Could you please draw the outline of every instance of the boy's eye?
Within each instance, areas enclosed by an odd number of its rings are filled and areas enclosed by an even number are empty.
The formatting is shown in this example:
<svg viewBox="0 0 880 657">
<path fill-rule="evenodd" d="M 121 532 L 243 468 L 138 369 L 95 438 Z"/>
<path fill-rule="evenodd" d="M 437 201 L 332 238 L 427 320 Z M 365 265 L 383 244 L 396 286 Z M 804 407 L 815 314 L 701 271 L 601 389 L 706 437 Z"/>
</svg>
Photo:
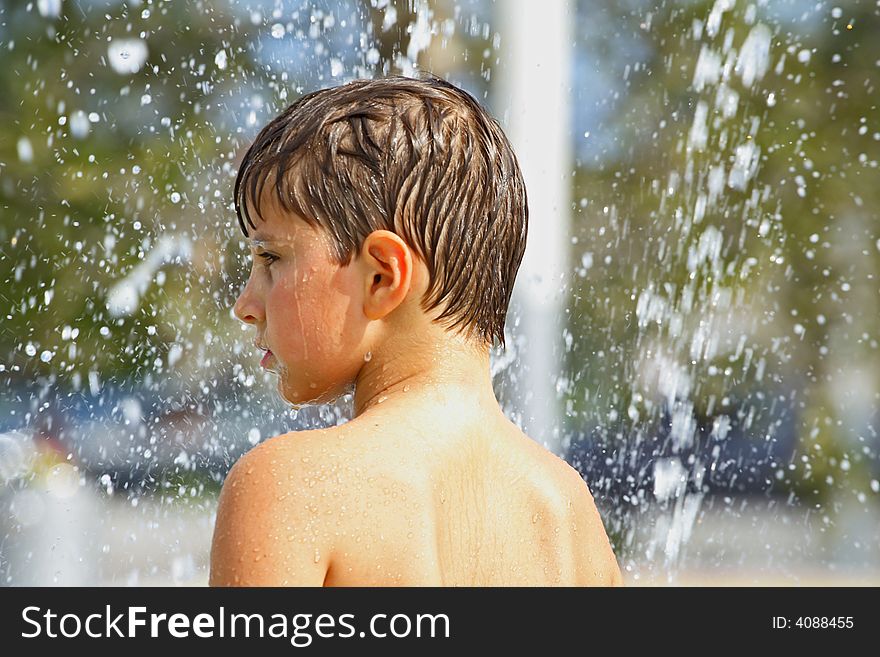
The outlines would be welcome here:
<svg viewBox="0 0 880 657">
<path fill-rule="evenodd" d="M 268 253 L 258 253 L 257 256 L 263 259 L 265 265 L 268 267 L 273 263 L 279 259 L 278 256 Z"/>
</svg>

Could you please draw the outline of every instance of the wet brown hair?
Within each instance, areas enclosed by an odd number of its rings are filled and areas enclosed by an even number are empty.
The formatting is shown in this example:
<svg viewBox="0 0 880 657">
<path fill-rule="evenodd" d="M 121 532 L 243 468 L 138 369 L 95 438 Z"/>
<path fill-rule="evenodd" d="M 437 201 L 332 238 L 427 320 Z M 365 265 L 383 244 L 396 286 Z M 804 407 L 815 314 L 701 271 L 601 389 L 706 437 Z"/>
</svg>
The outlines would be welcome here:
<svg viewBox="0 0 880 657">
<path fill-rule="evenodd" d="M 371 232 L 382 228 L 396 233 L 413 249 L 429 270 L 430 282 L 421 304 L 425 312 L 445 304 L 437 319 L 451 329 L 504 345 L 504 323 L 515 279 L 525 249 L 528 218 L 526 189 L 516 157 L 500 126 L 471 95 L 435 75 L 425 73 L 420 80 L 398 76 L 356 81 L 303 95 L 261 130 L 243 158 L 235 184 L 234 202 L 241 230 L 248 237 L 248 225 L 256 229 L 248 204 L 258 216 L 264 185 L 271 179 L 280 206 L 327 232 L 339 265 L 347 265 Z"/>
</svg>

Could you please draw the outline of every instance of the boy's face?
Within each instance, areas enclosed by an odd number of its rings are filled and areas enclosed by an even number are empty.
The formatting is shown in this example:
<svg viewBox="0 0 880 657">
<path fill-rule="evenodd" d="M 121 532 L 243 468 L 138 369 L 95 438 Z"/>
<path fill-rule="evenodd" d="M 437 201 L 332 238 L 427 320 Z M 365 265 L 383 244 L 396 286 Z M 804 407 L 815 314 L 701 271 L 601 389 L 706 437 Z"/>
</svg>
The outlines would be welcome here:
<svg viewBox="0 0 880 657">
<path fill-rule="evenodd" d="M 253 261 L 249 279 L 234 307 L 235 316 L 256 328 L 255 344 L 272 352 L 264 360 L 264 367 L 277 373 L 279 394 L 293 405 L 331 401 L 349 389 L 364 361 L 362 343 L 367 322 L 362 305 L 363 286 L 355 266 L 340 267 L 332 258 L 329 246 L 323 234 L 298 217 L 279 211 L 277 202 L 268 199 L 261 206 L 261 218 L 249 241 Z"/>
</svg>

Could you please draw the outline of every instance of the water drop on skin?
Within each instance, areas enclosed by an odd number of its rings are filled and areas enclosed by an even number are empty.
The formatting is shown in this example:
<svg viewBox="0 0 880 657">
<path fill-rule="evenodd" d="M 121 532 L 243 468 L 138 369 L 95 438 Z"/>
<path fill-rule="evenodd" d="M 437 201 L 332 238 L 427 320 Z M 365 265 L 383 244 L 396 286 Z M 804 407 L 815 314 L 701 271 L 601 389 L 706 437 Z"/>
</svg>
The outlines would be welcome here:
<svg viewBox="0 0 880 657">
<path fill-rule="evenodd" d="M 367 351 L 364 356 L 364 360 L 365 362 L 369 362 L 371 360 L 372 356 L 372 355 L 371 351 Z"/>
</svg>

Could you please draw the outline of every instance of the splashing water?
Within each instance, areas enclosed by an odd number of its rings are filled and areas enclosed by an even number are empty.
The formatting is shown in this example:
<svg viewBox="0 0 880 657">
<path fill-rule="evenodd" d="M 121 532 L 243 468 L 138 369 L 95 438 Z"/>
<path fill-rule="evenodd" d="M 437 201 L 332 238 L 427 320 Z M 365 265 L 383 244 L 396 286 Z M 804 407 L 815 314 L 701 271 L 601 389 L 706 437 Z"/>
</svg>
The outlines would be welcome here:
<svg viewBox="0 0 880 657">
<path fill-rule="evenodd" d="M 566 279 L 547 283 L 567 295 L 556 347 L 566 365 L 550 383 L 569 461 L 586 477 L 629 581 L 674 580 L 677 570 L 739 568 L 728 543 L 756 570 L 798 580 L 800 571 L 842 572 L 877 559 L 877 523 L 867 522 L 879 499 L 877 281 L 880 250 L 875 189 L 880 131 L 874 116 L 878 13 L 874 3 L 716 2 L 673 7 L 609 2 L 575 3 L 572 98 L 575 163 L 563 167 L 574 192 L 569 241 L 574 266 Z M 504 2 L 282 2 L 264 6 L 209 3 L 196 15 L 183 2 L 148 5 L 40 1 L 2 8 L 4 69 L 10 72 L 3 108 L 16 119 L 2 150 L 4 324 L 0 442 L 0 581 L 7 583 L 203 583 L 217 491 L 232 462 L 260 441 L 285 431 L 343 424 L 351 414 L 351 392 L 333 404 L 295 409 L 284 404 L 230 309 L 246 277 L 245 247 L 229 204 L 238 161 L 261 125 L 305 92 L 358 77 L 431 69 L 467 89 L 505 123 L 513 109 L 496 100 L 497 81 L 517 57 L 503 56 Z M 491 374 L 503 409 L 517 423 L 526 415 L 510 391 L 537 385 L 521 368 L 531 346 L 515 307 L 509 315 L 505 350 L 492 353 Z M 533 232 L 554 218 L 535 215 Z"/>
</svg>

